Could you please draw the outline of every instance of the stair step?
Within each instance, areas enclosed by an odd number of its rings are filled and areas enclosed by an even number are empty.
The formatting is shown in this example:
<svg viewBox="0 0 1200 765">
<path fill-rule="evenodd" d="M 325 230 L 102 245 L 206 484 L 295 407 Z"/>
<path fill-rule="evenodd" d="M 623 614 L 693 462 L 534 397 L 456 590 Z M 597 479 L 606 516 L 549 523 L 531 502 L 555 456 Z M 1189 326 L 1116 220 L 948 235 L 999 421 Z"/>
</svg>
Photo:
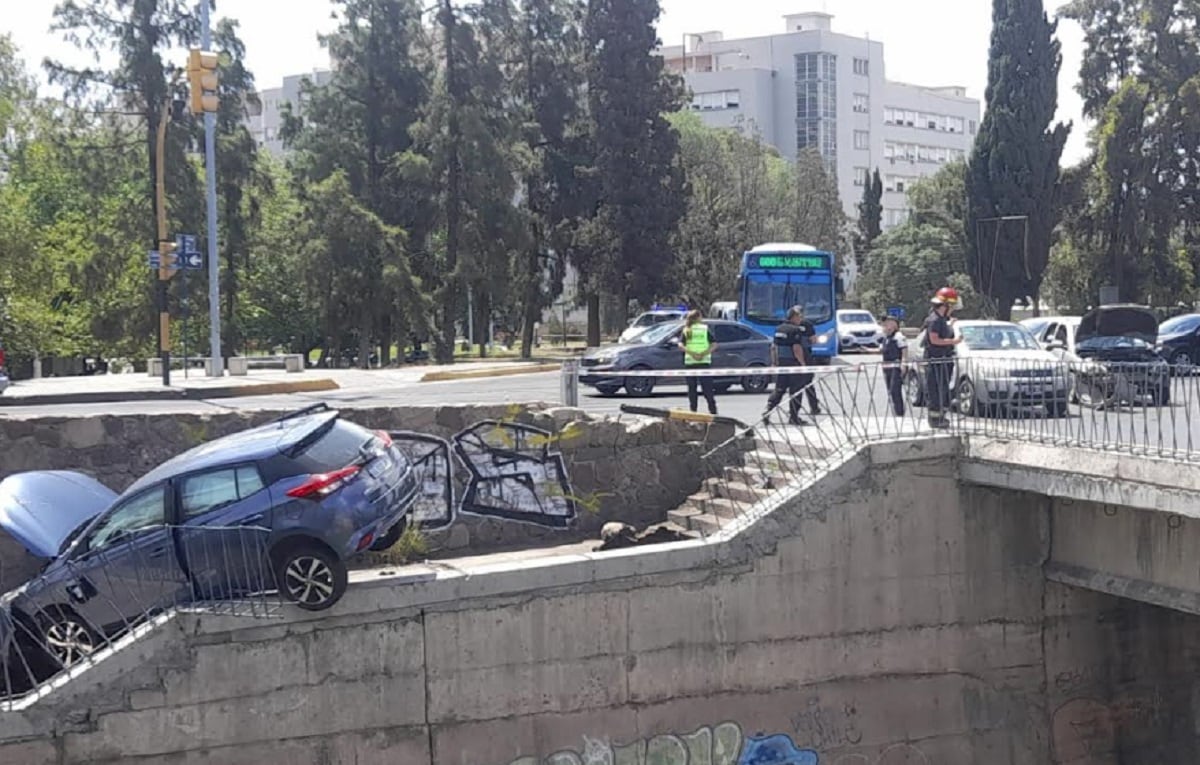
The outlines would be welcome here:
<svg viewBox="0 0 1200 765">
<path fill-rule="evenodd" d="M 689 520 L 689 529 L 705 536 L 716 534 L 726 525 L 728 525 L 729 521 L 720 519 L 713 515 L 705 513 L 691 517 Z"/>
<path fill-rule="evenodd" d="M 667 516 L 668 523 L 675 524 L 686 530 L 691 530 L 690 522 L 692 518 L 701 515 L 702 511 L 695 507 L 686 505 L 674 510 L 668 511 Z"/>
<path fill-rule="evenodd" d="M 720 479 L 709 479 L 706 483 L 706 489 L 714 498 L 727 499 L 747 504 L 754 504 L 769 493 L 768 489 L 755 487 L 744 483 Z"/>
<path fill-rule="evenodd" d="M 740 516 L 750 505 L 723 497 L 712 497 L 694 505 L 705 515 L 711 515 L 724 520 L 731 520 Z"/>
</svg>

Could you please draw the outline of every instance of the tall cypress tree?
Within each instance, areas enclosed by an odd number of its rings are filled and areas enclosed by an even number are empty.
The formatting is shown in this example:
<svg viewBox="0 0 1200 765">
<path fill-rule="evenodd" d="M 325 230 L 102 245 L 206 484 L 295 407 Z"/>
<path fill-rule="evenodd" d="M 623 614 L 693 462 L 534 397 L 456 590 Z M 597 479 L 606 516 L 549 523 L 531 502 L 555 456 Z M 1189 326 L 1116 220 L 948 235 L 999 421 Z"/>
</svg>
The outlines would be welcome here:
<svg viewBox="0 0 1200 765">
<path fill-rule="evenodd" d="M 862 199 L 858 206 L 859 213 L 858 230 L 860 255 L 858 259 L 859 268 L 865 267 L 862 256 L 869 252 L 871 246 L 881 233 L 883 208 L 882 204 L 883 186 L 879 170 L 876 168 L 873 174 L 868 172 L 865 177 L 863 195 Z"/>
<path fill-rule="evenodd" d="M 630 297 L 646 304 L 665 295 L 674 258 L 670 239 L 686 211 L 687 202 L 683 169 L 678 161 L 679 137 L 664 115 L 680 108 L 683 93 L 676 80 L 665 73 L 662 58 L 654 54 L 658 41 L 655 25 L 660 13 L 659 0 L 590 0 L 584 27 L 588 49 L 587 90 L 592 124 L 592 147 L 595 153 L 594 171 L 601 188 L 601 199 L 591 234 L 591 262 L 581 264 L 580 270 L 589 280 L 589 344 L 599 343 L 598 289 L 615 294 L 623 307 Z"/>
<path fill-rule="evenodd" d="M 1008 319 L 1015 299 L 1037 295 L 1046 265 L 1057 214 L 1056 199 L 1060 176 L 1059 161 L 1071 126 L 1061 124 L 1051 125 L 1057 108 L 1057 80 L 1061 62 L 1060 45 L 1055 36 L 1056 26 L 1045 14 L 1042 0 L 993 0 L 993 24 L 986 95 L 987 107 L 970 161 L 967 180 L 968 206 L 969 269 L 978 291 L 992 300 L 997 316 Z"/>
</svg>

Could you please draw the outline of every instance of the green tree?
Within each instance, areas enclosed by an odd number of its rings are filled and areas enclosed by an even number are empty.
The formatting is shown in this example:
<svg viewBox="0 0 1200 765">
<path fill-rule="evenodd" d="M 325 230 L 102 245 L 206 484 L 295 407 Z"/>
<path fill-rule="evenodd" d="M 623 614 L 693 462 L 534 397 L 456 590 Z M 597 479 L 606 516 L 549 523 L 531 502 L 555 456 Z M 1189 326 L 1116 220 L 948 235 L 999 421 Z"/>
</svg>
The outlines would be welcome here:
<svg viewBox="0 0 1200 765">
<path fill-rule="evenodd" d="M 819 249 L 835 253 L 843 250 L 847 240 L 847 219 L 842 206 L 835 179 L 829 172 L 823 159 L 815 150 L 807 149 L 799 154 L 796 160 L 790 219 L 792 239 L 809 244 Z"/>
<path fill-rule="evenodd" d="M 600 204 L 587 233 L 588 256 L 578 264 L 588 287 L 588 343 L 599 344 L 599 291 L 615 294 L 623 311 L 631 298 L 647 304 L 670 290 L 669 277 L 674 259 L 670 238 L 686 212 L 685 176 L 678 160 L 678 136 L 663 116 L 680 108 L 682 92 L 676 80 L 665 72 L 662 58 L 654 53 L 658 45 L 655 25 L 661 12 L 658 0 L 589 0 L 584 27 L 588 53 L 586 67 L 595 173 L 601 189 Z"/>
<path fill-rule="evenodd" d="M 220 254 L 224 262 L 220 291 L 224 300 L 222 321 L 222 347 L 228 356 L 243 351 L 245 338 L 239 311 L 242 269 L 248 268 L 250 232 L 261 223 L 260 206 L 262 197 L 270 192 L 270 176 L 262 171 L 257 160 L 258 148 L 254 138 L 246 126 L 244 116 L 252 110 L 261 108 L 252 74 L 245 66 L 245 47 L 238 35 L 237 21 L 221 18 L 213 35 L 214 47 L 220 54 L 220 110 L 217 116 L 217 174 L 220 234 Z"/>
<path fill-rule="evenodd" d="M 882 232 L 882 221 L 883 207 L 882 203 L 883 185 L 879 170 L 876 168 L 873 174 L 868 172 L 864 177 L 863 196 L 858 206 L 859 215 L 858 226 L 858 246 L 855 252 L 865 254 L 869 252 L 873 244 Z M 861 269 L 865 265 L 860 256 L 858 264 Z"/>
<path fill-rule="evenodd" d="M 874 312 L 881 313 L 889 307 L 899 306 L 904 308 L 911 323 L 919 322 L 929 312 L 929 299 L 939 289 L 949 285 L 959 290 L 964 306 L 961 316 L 967 319 L 981 314 L 980 298 L 971 286 L 971 281 L 961 270 L 962 257 L 959 242 L 953 232 L 942 226 L 931 223 L 910 221 L 882 235 L 873 250 L 869 268 L 861 278 L 860 291 L 863 304 Z"/>
<path fill-rule="evenodd" d="M 1055 36 L 1056 24 L 1048 19 L 1041 0 L 993 0 L 993 24 L 986 96 L 987 108 L 970 159 L 967 186 L 969 209 L 967 232 L 970 243 L 970 272 L 979 291 L 994 303 L 997 316 L 1008 319 L 1015 299 L 1038 295 L 1057 215 L 1056 195 L 1059 181 L 1059 162 L 1070 128 L 1061 124 L 1051 126 L 1057 107 L 1057 79 L 1061 61 L 1060 45 Z M 996 219 L 1010 216 L 1024 216 L 1021 225 Z"/>
</svg>

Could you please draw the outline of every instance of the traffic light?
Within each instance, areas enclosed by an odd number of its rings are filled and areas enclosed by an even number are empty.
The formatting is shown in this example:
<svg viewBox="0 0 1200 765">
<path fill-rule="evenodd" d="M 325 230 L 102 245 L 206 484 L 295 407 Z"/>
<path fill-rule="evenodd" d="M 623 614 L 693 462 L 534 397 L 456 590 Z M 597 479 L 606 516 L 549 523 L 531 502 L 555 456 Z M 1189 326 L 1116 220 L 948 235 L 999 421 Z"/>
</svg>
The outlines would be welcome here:
<svg viewBox="0 0 1200 765">
<path fill-rule="evenodd" d="M 217 70 L 219 57 L 216 53 L 204 51 L 198 48 L 191 48 L 189 55 L 189 61 L 187 70 L 189 83 L 191 110 L 193 114 L 216 113 L 219 107 L 218 90 L 219 80 Z"/>
<path fill-rule="evenodd" d="M 177 244 L 174 242 L 165 242 L 159 242 L 160 265 L 159 268 L 160 278 L 169 279 L 174 274 L 177 269 Z"/>
</svg>

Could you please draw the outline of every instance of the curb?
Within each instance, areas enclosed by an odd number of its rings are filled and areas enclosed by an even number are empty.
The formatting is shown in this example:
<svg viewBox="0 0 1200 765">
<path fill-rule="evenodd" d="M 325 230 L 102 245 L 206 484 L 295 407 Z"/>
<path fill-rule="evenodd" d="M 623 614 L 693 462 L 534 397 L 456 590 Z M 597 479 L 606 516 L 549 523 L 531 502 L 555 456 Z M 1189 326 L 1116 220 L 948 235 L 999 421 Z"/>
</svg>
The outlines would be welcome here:
<svg viewBox="0 0 1200 765">
<path fill-rule="evenodd" d="M 559 371 L 562 367 L 562 363 L 546 363 L 514 368 L 498 368 L 479 370 L 432 372 L 425 374 L 419 382 L 442 382 L 459 380 L 480 379 L 495 377 L 503 377 Z"/>
<path fill-rule="evenodd" d="M 304 381 L 222 386 L 207 388 L 170 388 L 133 391 L 89 392 L 69 394 L 48 394 L 19 397 L 0 397 L 0 408 L 10 407 L 150 401 L 192 401 L 333 391 L 341 387 L 332 379 L 317 379 Z"/>
<path fill-rule="evenodd" d="M 663 419 L 706 424 L 727 424 L 744 429 L 749 427 L 744 423 L 732 417 L 693 412 L 677 409 L 665 409 L 622 404 L 619 409 L 624 413 L 662 418 Z"/>
</svg>

